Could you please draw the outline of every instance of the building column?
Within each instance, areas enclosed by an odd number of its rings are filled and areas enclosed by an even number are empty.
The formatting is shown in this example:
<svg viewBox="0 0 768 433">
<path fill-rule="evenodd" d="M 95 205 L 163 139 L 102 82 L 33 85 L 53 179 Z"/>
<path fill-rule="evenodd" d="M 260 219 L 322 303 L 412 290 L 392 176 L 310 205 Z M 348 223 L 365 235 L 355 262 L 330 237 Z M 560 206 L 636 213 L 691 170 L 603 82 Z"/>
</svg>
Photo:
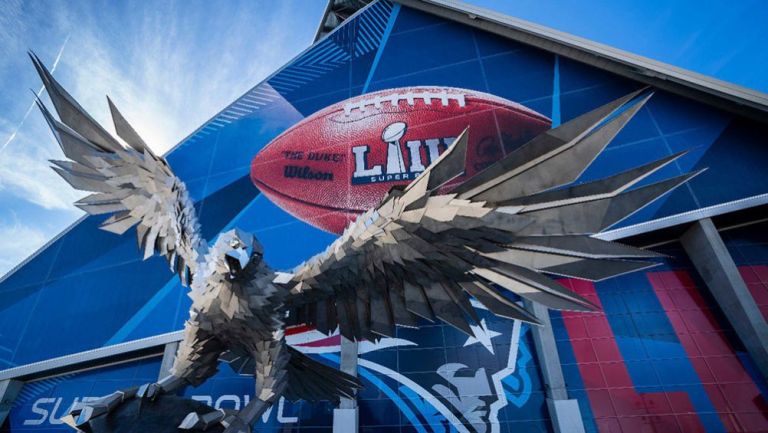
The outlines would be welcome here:
<svg viewBox="0 0 768 433">
<path fill-rule="evenodd" d="M 768 327 L 764 318 L 711 219 L 697 220 L 683 235 L 680 240 L 687 254 L 726 317 L 748 351 L 764 377 L 768 380 Z"/>
<path fill-rule="evenodd" d="M 0 381 L 0 427 L 4 423 L 9 413 L 18 394 L 21 390 L 24 384 L 23 382 L 15 380 L 10 379 L 6 380 Z"/>
<path fill-rule="evenodd" d="M 359 424 L 357 400 L 356 399 L 341 398 L 339 406 L 333 413 L 333 433 L 357 433 Z M 358 343 L 347 339 L 341 335 L 340 366 L 340 370 L 357 378 L 358 354 Z"/>
<path fill-rule="evenodd" d="M 555 433 L 584 433 L 585 431 L 577 399 L 569 399 L 549 315 L 548 309 L 540 304 L 525 300 L 525 304 L 528 310 L 533 312 L 536 318 L 541 322 L 541 326 L 531 326 L 535 347 L 547 394 L 547 405 L 553 428 Z"/>
<path fill-rule="evenodd" d="M 158 380 L 161 380 L 169 375 L 172 367 L 175 360 L 176 353 L 178 349 L 179 343 L 178 341 L 174 341 L 166 344 L 164 348 L 163 358 L 162 359 L 158 375 Z"/>
</svg>

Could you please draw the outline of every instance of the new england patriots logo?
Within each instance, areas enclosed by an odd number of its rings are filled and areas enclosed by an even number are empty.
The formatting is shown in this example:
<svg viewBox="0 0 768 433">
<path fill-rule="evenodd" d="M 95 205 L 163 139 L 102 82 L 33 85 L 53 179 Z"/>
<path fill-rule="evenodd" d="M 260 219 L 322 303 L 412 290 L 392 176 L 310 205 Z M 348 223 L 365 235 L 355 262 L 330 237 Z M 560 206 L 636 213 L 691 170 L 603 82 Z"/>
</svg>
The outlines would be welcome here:
<svg viewBox="0 0 768 433">
<path fill-rule="evenodd" d="M 499 412 L 509 406 L 520 408 L 530 401 L 535 378 L 530 377 L 531 354 L 530 349 L 529 325 L 519 321 L 495 318 L 480 305 L 475 303 L 481 318 L 479 325 L 472 327 L 476 337 L 470 337 L 452 328 L 440 325 L 426 326 L 417 330 L 398 328 L 398 338 L 384 338 L 378 342 L 362 341 L 359 345 L 359 373 L 366 385 L 359 397 L 362 402 L 366 399 L 366 394 L 375 395 L 383 394 L 395 404 L 403 417 L 419 432 L 466 432 L 495 433 L 500 431 Z M 299 327 L 292 330 L 287 338 L 291 345 L 305 353 L 315 354 L 334 364 L 339 363 L 340 337 L 337 332 L 329 336 L 307 327 Z"/>
</svg>

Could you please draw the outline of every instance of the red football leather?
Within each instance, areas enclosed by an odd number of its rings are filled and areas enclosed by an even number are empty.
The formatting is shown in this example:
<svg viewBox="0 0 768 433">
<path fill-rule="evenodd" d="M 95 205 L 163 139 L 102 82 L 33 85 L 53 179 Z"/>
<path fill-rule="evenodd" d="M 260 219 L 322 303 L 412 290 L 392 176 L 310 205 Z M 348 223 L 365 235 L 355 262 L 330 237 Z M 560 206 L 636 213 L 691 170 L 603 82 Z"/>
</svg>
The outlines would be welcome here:
<svg viewBox="0 0 768 433">
<path fill-rule="evenodd" d="M 430 87 L 410 87 L 379 91 L 352 98 L 332 105 L 308 117 L 283 133 L 262 149 L 254 158 L 251 165 L 251 177 L 254 183 L 269 199 L 294 216 L 324 230 L 339 234 L 360 213 L 376 205 L 391 187 L 409 183 L 466 128 L 470 127 L 466 172 L 447 187 L 454 187 L 551 126 L 548 118 L 521 105 L 492 95 L 463 89 Z"/>
</svg>

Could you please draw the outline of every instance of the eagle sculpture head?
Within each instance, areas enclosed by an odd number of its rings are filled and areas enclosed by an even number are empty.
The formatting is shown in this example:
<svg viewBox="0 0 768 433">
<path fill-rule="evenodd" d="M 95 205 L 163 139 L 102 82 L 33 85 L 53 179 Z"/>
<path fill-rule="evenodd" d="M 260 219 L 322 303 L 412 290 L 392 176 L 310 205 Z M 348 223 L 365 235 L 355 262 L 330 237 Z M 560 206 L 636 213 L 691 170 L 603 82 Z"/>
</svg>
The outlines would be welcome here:
<svg viewBox="0 0 768 433">
<path fill-rule="evenodd" d="M 227 276 L 231 279 L 237 279 L 248 266 L 258 265 L 261 261 L 263 256 L 263 249 L 260 243 L 254 235 L 236 228 L 229 231 L 224 232 L 219 235 L 213 247 L 216 254 L 223 262 L 227 270 Z"/>
</svg>

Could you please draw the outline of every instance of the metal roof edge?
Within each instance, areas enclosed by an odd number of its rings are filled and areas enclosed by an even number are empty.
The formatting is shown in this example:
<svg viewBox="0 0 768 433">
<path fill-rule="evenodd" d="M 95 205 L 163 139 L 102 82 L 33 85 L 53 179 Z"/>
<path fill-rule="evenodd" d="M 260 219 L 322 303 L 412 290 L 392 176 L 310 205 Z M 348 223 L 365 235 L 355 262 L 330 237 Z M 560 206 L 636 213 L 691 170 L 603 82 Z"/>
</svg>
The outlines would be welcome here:
<svg viewBox="0 0 768 433">
<path fill-rule="evenodd" d="M 321 17 L 316 31 L 312 42 L 313 44 L 319 41 L 323 35 L 324 27 L 325 27 L 325 23 L 329 14 L 330 14 L 332 10 L 333 0 L 328 0 L 326 7 Z"/>
<path fill-rule="evenodd" d="M 477 28 L 563 56 L 640 82 L 763 122 L 768 124 L 768 94 L 634 54 L 583 38 L 456 0 L 393 0 L 403 5 Z"/>
<path fill-rule="evenodd" d="M 110 357 L 128 354 L 144 349 L 161 346 L 171 342 L 180 341 L 183 337 L 183 331 L 174 331 L 145 338 L 93 349 L 14 367 L 0 371 L 0 380 L 16 379 L 46 373 L 64 368 L 69 368 L 73 370 L 89 362 L 96 361 Z"/>
</svg>

